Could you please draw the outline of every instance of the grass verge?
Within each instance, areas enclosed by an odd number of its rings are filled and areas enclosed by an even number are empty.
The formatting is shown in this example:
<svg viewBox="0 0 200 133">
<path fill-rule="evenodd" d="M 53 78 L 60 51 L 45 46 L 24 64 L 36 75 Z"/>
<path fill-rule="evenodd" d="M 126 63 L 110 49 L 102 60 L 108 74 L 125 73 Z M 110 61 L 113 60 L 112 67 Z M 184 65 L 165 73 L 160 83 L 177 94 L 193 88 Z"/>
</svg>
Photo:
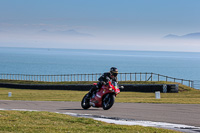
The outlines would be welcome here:
<svg viewBox="0 0 200 133">
<path fill-rule="evenodd" d="M 153 93 L 131 92 L 122 92 L 117 96 L 116 101 L 117 102 L 124 102 L 145 103 L 162 103 L 183 104 L 200 104 L 200 90 L 197 90 L 181 84 L 179 84 L 179 93 L 161 93 L 161 99 L 155 99 L 155 94 Z M 58 90 L 38 90 L 22 89 L 18 89 L 0 88 L 0 100 L 21 100 L 42 101 L 81 101 L 83 96 L 88 92 L 85 91 L 80 91 Z M 91 82 L 85 81 L 62 82 L 46 82 L 24 81 L 20 81 L 4 80 L 0 80 L 0 83 L 4 83 L 25 84 L 91 84 L 94 82 L 90 81 Z M 177 84 L 179 83 L 160 81 L 122 81 L 124 82 L 119 82 L 119 84 Z M 12 92 L 12 97 L 8 97 L 8 92 Z"/>
<path fill-rule="evenodd" d="M 38 101 L 81 101 L 83 97 L 87 92 L 88 91 L 79 91 L 59 90 L 36 90 L 22 89 L 18 89 L 0 88 L 0 100 L 19 100 Z M 196 90 L 191 88 L 184 88 L 183 90 L 178 93 L 161 93 L 161 99 L 155 99 L 155 93 L 151 93 L 133 92 L 121 92 L 121 93 L 117 95 L 116 102 L 125 102 L 144 103 L 163 103 L 182 104 L 200 104 L 200 90 Z M 12 92 L 12 97 L 8 97 L 8 92 Z"/>
<path fill-rule="evenodd" d="M 67 115 L 48 112 L 40 112 L 18 111 L 0 111 L 0 132 L 5 133 L 25 132 L 30 133 L 32 132 L 37 133 L 50 133 L 48 132 L 55 133 L 63 132 L 70 133 L 78 133 L 93 132 L 98 133 L 96 132 L 103 133 L 101 132 L 108 133 L 106 132 L 125 133 L 123 132 L 130 133 L 174 133 L 178 131 L 174 131 L 165 129 L 153 128 L 153 127 L 131 126 L 119 125 L 104 123 L 105 122 L 96 121 L 92 119 L 80 118 L 72 117 Z"/>
</svg>

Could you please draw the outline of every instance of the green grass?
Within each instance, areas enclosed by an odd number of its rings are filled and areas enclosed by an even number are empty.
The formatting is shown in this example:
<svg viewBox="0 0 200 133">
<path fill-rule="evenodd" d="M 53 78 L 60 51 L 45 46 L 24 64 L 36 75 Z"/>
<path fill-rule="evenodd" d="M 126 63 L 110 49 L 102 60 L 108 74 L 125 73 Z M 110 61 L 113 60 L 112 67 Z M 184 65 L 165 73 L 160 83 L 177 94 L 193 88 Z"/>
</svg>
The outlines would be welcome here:
<svg viewBox="0 0 200 133">
<path fill-rule="evenodd" d="M 117 94 L 116 102 L 124 102 L 145 103 L 163 103 L 184 104 L 200 104 L 200 90 L 197 90 L 184 85 L 179 84 L 179 93 L 161 93 L 161 99 L 155 99 L 155 93 L 130 92 L 121 92 L 118 96 Z M 88 92 L 86 91 L 80 91 L 58 90 L 36 90 L 22 89 L 18 89 L 0 88 L 0 100 L 21 100 L 42 101 L 81 101 L 83 96 Z M 4 80 L 0 80 L 0 82 L 5 83 L 26 84 L 92 84 L 93 82 L 84 81 L 68 82 L 44 82 L 22 81 L 16 81 Z M 149 81 L 122 81 L 124 82 L 119 82 L 119 84 L 177 84 L 179 83 L 160 81 L 161 82 Z M 12 92 L 12 97 L 8 97 L 8 92 Z"/>
<path fill-rule="evenodd" d="M 0 111 L 0 132 L 3 133 L 17 133 L 15 132 L 22 133 L 58 133 L 60 132 L 65 133 L 63 132 L 70 133 L 84 133 L 88 132 L 97 133 L 103 133 L 101 132 L 108 133 L 112 132 L 115 133 L 125 133 L 123 132 L 130 133 L 175 133 L 176 131 L 169 130 L 150 127 L 134 126 L 130 126 L 120 125 L 110 124 L 98 121 L 96 121 L 92 119 L 80 118 L 72 117 L 67 115 L 54 113 L 46 112 L 40 112 L 18 111 Z"/>
<path fill-rule="evenodd" d="M 36 90 L 22 89 L 18 89 L 0 88 L 0 100 L 20 100 L 41 101 L 81 101 L 83 97 L 87 92 L 88 91 L 79 91 L 59 90 Z M 200 90 L 196 90 L 185 86 L 186 87 L 183 86 L 182 90 L 178 93 L 161 93 L 161 99 L 155 99 L 155 93 L 151 93 L 133 92 L 121 92 L 121 93 L 117 95 L 116 102 L 124 102 L 145 103 L 162 103 L 183 104 L 200 104 Z M 12 92 L 12 97 L 8 97 L 8 92 Z"/>
<path fill-rule="evenodd" d="M 17 80 L 4 80 L 0 79 L 0 83 L 4 83 L 19 84 L 59 84 L 57 85 L 62 84 L 92 84 L 98 82 L 96 81 L 73 81 L 57 82 L 49 82 L 37 81 L 33 81 Z M 119 81 L 119 84 L 179 84 L 174 82 L 158 81 Z"/>
<path fill-rule="evenodd" d="M 56 85 L 61 85 L 76 84 L 90 84 L 90 85 L 94 83 L 96 83 L 96 81 L 74 81 L 66 82 L 68 81 L 62 82 L 48 82 L 36 81 L 32 81 L 16 80 L 4 80 L 0 79 L 0 83 L 16 84 L 41 84 Z M 189 87 L 176 82 L 172 82 L 160 81 L 119 81 L 118 85 L 119 84 L 179 84 L 179 91 L 189 90 L 193 89 Z"/>
<path fill-rule="evenodd" d="M 20 89 L 16 89 L 0 88 L 0 100 L 19 100 L 42 101 L 81 101 L 85 93 L 88 93 L 85 91 L 77 91 L 59 90 L 38 90 Z M 12 97 L 8 97 L 8 92 L 12 92 Z"/>
</svg>

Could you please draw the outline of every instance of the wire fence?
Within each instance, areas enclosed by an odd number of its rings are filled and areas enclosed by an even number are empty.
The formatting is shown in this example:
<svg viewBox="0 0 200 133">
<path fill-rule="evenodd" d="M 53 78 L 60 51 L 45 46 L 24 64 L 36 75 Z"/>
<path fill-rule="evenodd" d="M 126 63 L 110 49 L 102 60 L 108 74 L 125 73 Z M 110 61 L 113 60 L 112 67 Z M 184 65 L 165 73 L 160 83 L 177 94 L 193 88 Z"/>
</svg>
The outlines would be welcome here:
<svg viewBox="0 0 200 133">
<path fill-rule="evenodd" d="M 37 75 L 19 74 L 0 74 L 0 79 L 5 80 L 18 80 L 30 81 L 34 81 L 53 82 L 60 82 L 83 81 L 98 81 L 98 78 L 103 74 L 101 73 L 97 73 L 93 74 L 72 74 L 54 75 Z M 153 73 L 143 72 L 139 72 L 141 73 L 119 73 L 118 76 L 118 81 L 162 81 L 177 82 L 190 87 L 195 88 L 200 88 L 200 81 L 187 80 L 178 78 L 175 78 L 159 74 Z"/>
</svg>

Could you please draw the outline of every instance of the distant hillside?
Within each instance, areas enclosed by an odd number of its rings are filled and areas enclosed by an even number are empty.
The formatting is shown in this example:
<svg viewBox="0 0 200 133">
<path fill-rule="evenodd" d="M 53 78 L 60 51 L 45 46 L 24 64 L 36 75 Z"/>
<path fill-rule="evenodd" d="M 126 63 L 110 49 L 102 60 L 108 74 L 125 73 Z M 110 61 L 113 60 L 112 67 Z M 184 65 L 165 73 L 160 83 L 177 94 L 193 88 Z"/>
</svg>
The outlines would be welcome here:
<svg viewBox="0 0 200 133">
<path fill-rule="evenodd" d="M 93 35 L 85 33 L 81 33 L 73 29 L 67 30 L 63 30 L 49 31 L 45 29 L 42 29 L 44 30 L 41 30 L 37 33 L 41 34 L 52 35 L 59 35 L 74 36 L 87 36 L 92 37 Z"/>
<path fill-rule="evenodd" d="M 180 36 L 172 34 L 167 35 L 162 38 L 169 39 L 199 39 L 200 41 L 200 32 L 195 32 L 197 33 L 191 33 L 184 35 Z"/>
</svg>

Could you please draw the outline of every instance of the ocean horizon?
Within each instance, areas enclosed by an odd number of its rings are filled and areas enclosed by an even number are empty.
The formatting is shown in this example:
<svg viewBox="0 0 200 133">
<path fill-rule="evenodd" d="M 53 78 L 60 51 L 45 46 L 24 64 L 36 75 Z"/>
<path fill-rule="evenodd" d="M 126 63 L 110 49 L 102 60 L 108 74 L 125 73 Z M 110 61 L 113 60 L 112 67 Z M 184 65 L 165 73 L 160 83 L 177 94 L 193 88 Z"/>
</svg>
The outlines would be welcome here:
<svg viewBox="0 0 200 133">
<path fill-rule="evenodd" d="M 111 66 L 117 67 L 121 73 L 150 72 L 156 73 L 176 78 L 179 78 L 191 80 L 200 80 L 200 52 L 181 52 L 159 51 L 143 51 L 121 50 L 104 50 L 82 49 L 70 49 L 48 48 L 30 48 L 4 47 L 0 47 L 0 73 L 7 74 L 24 74 L 39 75 L 62 74 L 78 74 L 99 73 L 108 72 Z"/>
</svg>

